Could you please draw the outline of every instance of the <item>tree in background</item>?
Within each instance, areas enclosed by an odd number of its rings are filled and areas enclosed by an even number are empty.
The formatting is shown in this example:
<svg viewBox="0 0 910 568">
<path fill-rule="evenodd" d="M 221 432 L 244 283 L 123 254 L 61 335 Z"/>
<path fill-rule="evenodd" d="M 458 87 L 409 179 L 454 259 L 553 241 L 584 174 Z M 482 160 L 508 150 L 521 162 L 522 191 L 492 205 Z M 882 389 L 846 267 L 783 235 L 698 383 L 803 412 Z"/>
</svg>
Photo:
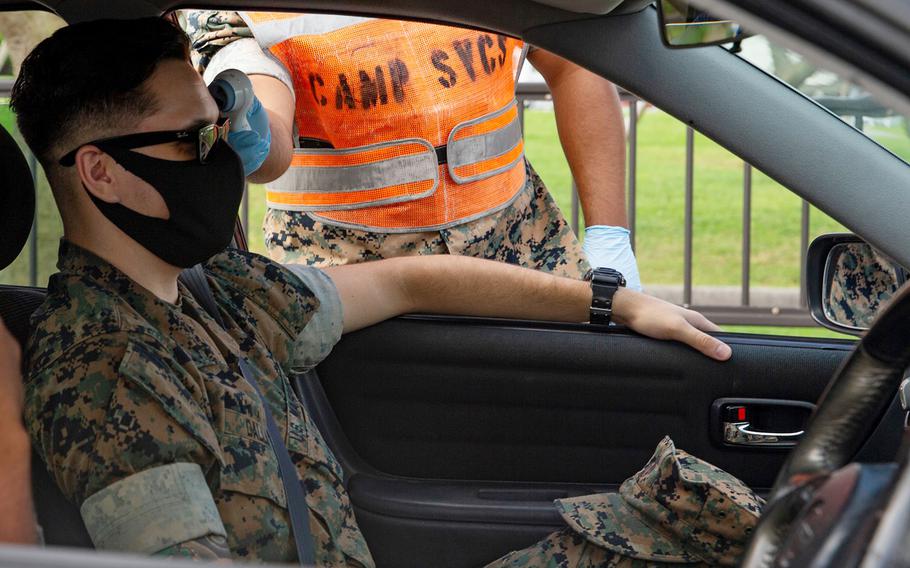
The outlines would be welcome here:
<svg viewBox="0 0 910 568">
<path fill-rule="evenodd" d="M 769 42 L 769 48 L 773 64 L 773 72 L 779 78 L 796 89 L 800 89 L 809 78 L 817 72 L 817 67 L 804 58 L 787 49 Z"/>
<path fill-rule="evenodd" d="M 0 35 L 2 39 L 0 46 L 0 67 L 4 71 L 16 75 L 23 60 L 37 44 L 65 24 L 63 20 L 57 16 L 48 12 L 38 11 L 23 11 L 21 12 L 0 12 Z"/>
</svg>

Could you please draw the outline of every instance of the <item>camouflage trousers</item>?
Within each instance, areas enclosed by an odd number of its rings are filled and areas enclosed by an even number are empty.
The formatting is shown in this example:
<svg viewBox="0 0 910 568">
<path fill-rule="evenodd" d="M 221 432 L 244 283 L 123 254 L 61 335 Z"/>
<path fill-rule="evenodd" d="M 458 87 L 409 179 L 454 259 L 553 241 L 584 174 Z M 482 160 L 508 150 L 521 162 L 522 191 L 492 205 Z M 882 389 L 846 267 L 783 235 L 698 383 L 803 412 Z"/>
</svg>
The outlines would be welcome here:
<svg viewBox="0 0 910 568">
<path fill-rule="evenodd" d="M 298 263 L 321 267 L 354 263 L 404 256 L 443 254 L 454 254 L 500 261 L 576 279 L 584 278 L 590 267 L 576 236 L 540 178 L 528 163 L 526 185 L 513 202 L 503 210 L 464 224 L 438 231 L 410 233 L 385 233 L 356 230 L 323 223 L 304 212 L 269 209 L 264 220 L 263 231 L 268 254 L 272 259 L 285 264 Z"/>
<path fill-rule="evenodd" d="M 591 542 L 584 536 L 569 528 L 551 534 L 531 547 L 510 553 L 485 567 L 488 568 L 672 568 L 707 568 L 711 565 L 700 562 L 681 564 L 637 559 L 609 550 Z"/>
</svg>

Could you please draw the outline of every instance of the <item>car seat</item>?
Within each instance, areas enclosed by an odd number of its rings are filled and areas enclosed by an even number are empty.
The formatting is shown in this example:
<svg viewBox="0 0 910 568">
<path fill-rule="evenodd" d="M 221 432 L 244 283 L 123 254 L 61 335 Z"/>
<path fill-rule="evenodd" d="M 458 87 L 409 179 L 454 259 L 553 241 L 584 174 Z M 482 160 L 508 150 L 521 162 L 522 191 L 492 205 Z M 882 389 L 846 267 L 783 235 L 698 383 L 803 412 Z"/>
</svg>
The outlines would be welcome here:
<svg viewBox="0 0 910 568">
<path fill-rule="evenodd" d="M 4 218 L 0 222 L 0 270 L 5 268 L 17 258 L 28 239 L 35 214 L 35 196 L 34 179 L 25 157 L 14 138 L 0 125 L 0 210 Z M 66 499 L 51 478 L 42 459 L 33 450 L 31 467 L 33 496 L 38 520 L 44 531 L 45 542 L 50 545 L 93 547 L 77 507 Z M 23 348 L 30 332 L 29 318 L 45 299 L 46 291 L 40 288 L 6 285 L 0 285 L 0 317 Z"/>
</svg>

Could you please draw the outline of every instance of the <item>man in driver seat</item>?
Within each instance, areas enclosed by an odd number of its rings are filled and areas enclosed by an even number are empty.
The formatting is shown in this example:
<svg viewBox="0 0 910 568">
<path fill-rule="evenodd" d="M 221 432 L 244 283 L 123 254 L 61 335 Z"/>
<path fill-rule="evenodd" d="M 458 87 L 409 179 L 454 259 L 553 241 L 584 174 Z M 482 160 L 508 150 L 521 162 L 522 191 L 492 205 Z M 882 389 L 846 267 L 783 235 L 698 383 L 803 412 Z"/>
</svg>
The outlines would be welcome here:
<svg viewBox="0 0 910 568">
<path fill-rule="evenodd" d="M 187 36 L 162 19 L 104 20 L 64 28 L 38 46 L 23 65 L 11 100 L 23 135 L 45 168 L 65 225 L 57 272 L 49 282 L 47 300 L 32 319 L 36 329 L 29 343 L 25 414 L 32 439 L 60 488 L 79 507 L 96 548 L 160 555 L 284 562 L 300 560 L 310 553 L 318 566 L 373 566 L 373 559 L 355 518 L 339 464 L 291 388 L 289 377 L 322 361 L 342 334 L 411 311 L 574 321 L 586 320 L 593 296 L 589 284 L 490 261 L 448 256 L 394 259 L 328 269 L 287 266 L 227 247 L 243 188 L 241 161 L 223 139 L 216 107 L 198 73 L 189 65 Z M 733 564 L 758 514 L 760 501 L 734 478 L 675 449 L 666 439 L 643 471 L 625 483 L 621 492 L 559 501 L 566 527 L 534 546 L 496 561 L 493 566 L 635 566 L 666 563 Z M 731 357 L 730 348 L 706 333 L 717 328 L 699 314 L 620 287 L 613 297 L 613 318 L 648 336 L 682 341 L 719 361 Z M 177 279 L 182 270 L 203 262 L 212 312 Z M 304 526 L 294 523 L 295 512 L 303 511 Z"/>
</svg>

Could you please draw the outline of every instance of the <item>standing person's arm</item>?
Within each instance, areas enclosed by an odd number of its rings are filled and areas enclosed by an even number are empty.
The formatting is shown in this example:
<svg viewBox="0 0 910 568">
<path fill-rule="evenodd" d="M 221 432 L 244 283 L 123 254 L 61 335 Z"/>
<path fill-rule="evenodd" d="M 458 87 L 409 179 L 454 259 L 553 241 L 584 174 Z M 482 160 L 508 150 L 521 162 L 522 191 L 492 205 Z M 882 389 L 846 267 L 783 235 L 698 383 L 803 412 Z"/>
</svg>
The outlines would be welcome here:
<svg viewBox="0 0 910 568">
<path fill-rule="evenodd" d="M 19 344 L 0 321 L 0 454 L 3 458 L 4 465 L 0 470 L 0 542 L 32 544 L 36 541 L 36 523 L 33 510 L 30 477 L 30 464 L 31 456 L 29 439 L 22 421 L 23 389 L 21 374 L 21 357 Z"/>
<path fill-rule="evenodd" d="M 284 82 L 267 75 L 251 74 L 250 78 L 256 95 L 267 113 L 271 135 L 271 142 L 268 156 L 262 164 L 248 179 L 255 183 L 267 183 L 281 176 L 290 166 L 294 146 L 293 135 L 293 126 L 295 106 L 293 94 Z"/>
<path fill-rule="evenodd" d="M 278 63 L 268 58 L 253 39 L 247 38 L 234 43 L 217 53 L 205 74 L 206 80 L 211 81 L 220 69 L 238 68 L 248 74 L 256 98 L 247 116 L 250 130 L 231 131 L 228 141 L 242 159 L 247 177 L 252 183 L 266 183 L 278 178 L 289 168 L 293 153 L 294 141 L 293 137 L 294 127 L 295 98 L 287 77 L 277 78 L 283 69 Z"/>
<path fill-rule="evenodd" d="M 222 70 L 237 69 L 249 75 L 257 99 L 247 116 L 251 129 L 246 131 L 232 132 L 229 141 L 244 162 L 244 168 L 249 180 L 255 183 L 266 183 L 279 177 L 289 168 L 294 144 L 293 129 L 295 102 L 290 73 L 280 62 L 266 54 L 253 36 L 252 31 L 237 12 L 210 10 L 192 10 L 181 14 L 177 19 L 190 38 L 206 83 L 211 82 Z"/>
<path fill-rule="evenodd" d="M 630 288 L 640 289 L 640 282 L 636 260 L 632 252 L 629 236 L 625 194 L 625 129 L 618 91 L 612 83 L 593 73 L 552 53 L 539 49 L 530 51 L 529 59 L 544 77 L 552 94 L 558 132 L 562 146 L 577 186 L 586 226 L 584 247 L 592 267 L 606 266 L 620 270 L 626 277 Z"/>
</svg>

